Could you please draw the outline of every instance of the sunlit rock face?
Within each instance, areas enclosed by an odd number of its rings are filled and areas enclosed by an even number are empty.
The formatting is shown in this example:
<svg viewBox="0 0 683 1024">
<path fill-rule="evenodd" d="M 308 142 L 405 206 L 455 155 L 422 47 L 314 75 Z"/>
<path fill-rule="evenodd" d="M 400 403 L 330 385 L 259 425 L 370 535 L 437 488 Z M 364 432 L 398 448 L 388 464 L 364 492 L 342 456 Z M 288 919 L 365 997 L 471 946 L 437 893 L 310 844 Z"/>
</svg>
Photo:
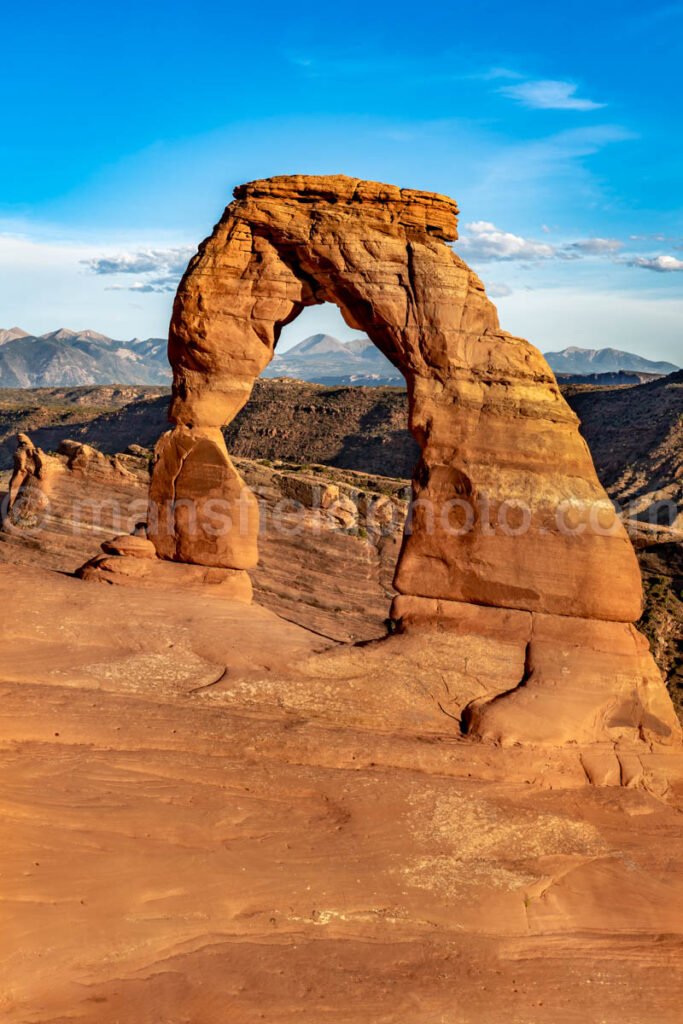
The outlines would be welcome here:
<svg viewBox="0 0 683 1024">
<path fill-rule="evenodd" d="M 410 394 L 410 427 L 422 450 L 414 479 L 416 505 L 412 533 L 406 541 L 397 572 L 397 588 L 404 593 L 536 611 L 630 621 L 640 614 L 640 582 L 635 556 L 596 477 L 589 452 L 542 356 L 528 343 L 504 333 L 481 282 L 447 244 L 457 238 L 457 205 L 448 198 L 344 177 L 286 177 L 251 183 L 236 189 L 236 198 L 188 268 L 176 298 L 169 348 L 175 379 L 171 416 L 177 435 L 163 441 L 152 494 L 157 500 L 191 491 L 199 502 L 222 488 L 232 502 L 241 489 L 216 431 L 233 418 L 248 399 L 254 381 L 271 359 L 281 328 L 309 304 L 334 301 L 352 327 L 364 330 L 405 376 Z M 181 517 L 173 543 L 158 538 L 162 556 L 239 569 L 256 563 L 255 521 L 236 538 L 232 530 L 212 543 L 200 528 L 194 537 L 185 536 Z"/>
</svg>

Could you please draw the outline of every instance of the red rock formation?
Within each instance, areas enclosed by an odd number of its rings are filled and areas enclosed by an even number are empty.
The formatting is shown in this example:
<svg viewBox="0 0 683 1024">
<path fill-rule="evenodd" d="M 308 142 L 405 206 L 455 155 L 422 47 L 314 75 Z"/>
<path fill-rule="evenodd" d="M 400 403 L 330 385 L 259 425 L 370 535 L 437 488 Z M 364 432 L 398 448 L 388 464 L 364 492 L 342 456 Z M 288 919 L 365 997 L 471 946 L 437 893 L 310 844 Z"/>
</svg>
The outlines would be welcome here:
<svg viewBox="0 0 683 1024">
<path fill-rule="evenodd" d="M 280 470 L 248 460 L 237 460 L 238 469 L 247 481 L 249 505 L 257 495 L 260 515 L 259 564 L 250 577 L 243 571 L 158 559 L 154 545 L 144 536 L 149 484 L 148 451 L 136 447 L 110 457 L 89 446 L 65 439 L 55 455 L 47 455 L 24 435 L 17 454 L 17 470 L 11 481 L 12 501 L 6 500 L 7 514 L 0 532 L 0 562 L 29 564 L 77 574 L 85 580 L 135 587 L 202 592 L 214 598 L 245 601 L 251 597 L 253 581 L 256 602 L 307 629 L 343 643 L 374 639 L 384 634 L 389 605 L 394 593 L 391 583 L 405 516 L 405 502 L 380 493 L 388 478 L 361 477 L 363 491 L 355 473 L 341 473 L 339 483 L 314 472 Z"/>
<path fill-rule="evenodd" d="M 619 645 L 613 660 L 590 620 L 616 624 L 636 621 L 642 608 L 641 582 L 634 550 L 596 475 L 588 448 L 544 358 L 532 345 L 503 331 L 480 280 L 447 244 L 457 239 L 457 206 L 449 198 L 350 178 L 291 176 L 253 182 L 235 189 L 235 199 L 189 265 L 176 296 L 168 346 L 175 381 L 170 416 L 176 427 L 159 442 L 151 490 L 153 540 L 161 557 L 240 570 L 257 564 L 257 522 L 244 499 L 244 487 L 221 443 L 219 427 L 232 420 L 247 401 L 255 379 L 270 361 L 281 330 L 307 306 L 328 301 L 338 305 L 348 325 L 365 332 L 406 377 L 409 397 L 409 426 L 422 451 L 413 479 L 414 505 L 411 531 L 405 535 L 394 583 L 409 604 L 398 602 L 393 613 L 406 629 L 415 621 L 415 601 L 438 598 L 440 610 L 430 625 L 464 614 L 466 604 L 530 613 L 528 628 L 556 637 L 557 658 L 521 675 L 512 667 L 495 701 L 471 717 L 479 735 L 510 741 L 614 738 L 613 721 L 636 738 L 642 735 L 645 715 L 648 736 L 668 743 L 679 732 L 656 668 L 646 652 Z M 542 688 L 544 726 L 527 729 L 518 721 L 519 689 L 530 681 L 526 700 Z M 582 702 L 565 729 L 556 728 L 575 692 L 566 687 L 568 671 L 580 689 L 600 688 L 600 698 Z M 223 493 L 233 528 L 221 531 L 205 530 L 206 507 Z M 626 675 L 636 697 L 624 711 L 624 657 L 631 668 Z M 188 498 L 197 501 L 191 523 L 184 507 Z"/>
<path fill-rule="evenodd" d="M 270 360 L 281 328 L 309 304 L 334 301 L 352 326 L 364 330 L 406 376 L 410 399 L 410 426 L 423 452 L 413 480 L 417 505 L 413 534 L 406 540 L 397 572 L 397 587 L 404 593 L 559 614 L 632 621 L 640 614 L 641 590 L 635 555 L 595 474 L 589 452 L 542 356 L 528 343 L 504 333 L 481 282 L 446 243 L 457 238 L 455 204 L 447 198 L 343 177 L 321 178 L 294 177 L 255 182 L 236 189 L 236 199 L 190 265 L 177 294 L 168 347 L 175 376 L 171 418 L 179 427 L 161 446 L 151 496 L 159 502 L 188 491 L 187 478 L 192 473 L 192 494 L 201 502 L 219 486 L 235 492 L 241 488 L 215 434 L 211 472 L 194 470 L 207 446 L 207 434 L 232 419 L 248 399 L 254 380 Z M 190 537 L 180 520 L 174 524 L 175 555 L 162 530 L 155 539 L 161 556 L 235 568 L 256 564 L 255 524 L 211 542 L 199 529 Z M 460 532 L 466 516 L 474 518 L 470 530 Z M 167 451 L 181 442 L 184 454 Z"/>
</svg>

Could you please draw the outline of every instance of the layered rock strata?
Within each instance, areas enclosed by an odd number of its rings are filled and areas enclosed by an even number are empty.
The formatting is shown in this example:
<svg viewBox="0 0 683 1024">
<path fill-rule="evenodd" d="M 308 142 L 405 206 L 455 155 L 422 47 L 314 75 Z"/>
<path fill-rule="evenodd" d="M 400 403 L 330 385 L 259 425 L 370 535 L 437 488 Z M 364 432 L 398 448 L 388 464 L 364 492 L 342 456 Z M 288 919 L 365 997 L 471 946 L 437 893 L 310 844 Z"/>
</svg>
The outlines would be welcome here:
<svg viewBox="0 0 683 1024">
<path fill-rule="evenodd" d="M 341 642 L 367 641 L 383 635 L 390 602 L 395 592 L 391 584 L 405 517 L 405 482 L 317 466 L 304 470 L 293 467 L 278 468 L 239 458 L 234 463 L 260 505 L 259 566 L 251 572 L 256 602 L 313 632 Z M 160 559 L 145 534 L 149 481 L 149 451 L 133 444 L 127 452 L 107 457 L 90 446 L 64 440 L 55 454 L 49 456 L 25 436 L 17 453 L 18 470 L 11 479 L 12 502 L 5 500 L 6 515 L 0 534 L 0 562 L 27 564 L 79 575 L 86 580 L 117 585 L 197 592 L 215 598 L 244 600 L 252 591 L 247 572 Z"/>
<path fill-rule="evenodd" d="M 17 440 L 13 472 L 2 508 L 1 550 L 5 555 L 4 560 L 23 562 L 31 560 L 31 554 L 43 567 L 72 571 L 102 543 L 116 534 L 133 532 L 138 522 L 146 521 L 149 480 L 149 460 L 131 452 L 106 456 L 91 446 L 68 440 L 62 441 L 56 453 L 47 454 L 26 435 L 20 434 Z"/>
</svg>

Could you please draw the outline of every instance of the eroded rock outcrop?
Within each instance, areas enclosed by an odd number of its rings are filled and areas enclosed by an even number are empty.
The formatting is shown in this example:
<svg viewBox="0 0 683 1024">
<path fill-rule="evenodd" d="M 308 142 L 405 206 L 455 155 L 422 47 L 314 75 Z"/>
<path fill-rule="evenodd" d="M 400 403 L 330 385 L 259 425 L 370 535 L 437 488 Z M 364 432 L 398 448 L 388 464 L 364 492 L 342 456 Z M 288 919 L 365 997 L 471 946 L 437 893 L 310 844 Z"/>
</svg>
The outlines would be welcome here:
<svg viewBox="0 0 683 1024">
<path fill-rule="evenodd" d="M 149 460 L 130 453 L 105 455 L 89 445 L 69 440 L 62 440 L 56 453 L 47 454 L 26 435 L 20 434 L 17 439 L 13 472 L 3 507 L 0 542 L 8 560 L 26 561 L 34 551 L 41 565 L 61 570 L 73 571 L 100 543 L 114 535 L 133 531 L 138 521 L 146 520 L 147 507 L 146 492 L 149 485 Z"/>
<path fill-rule="evenodd" d="M 248 399 L 255 379 L 270 361 L 281 330 L 307 306 L 328 301 L 336 303 L 349 326 L 364 331 L 405 376 L 409 395 L 409 426 L 422 452 L 413 479 L 412 529 L 405 534 L 394 583 L 409 605 L 436 601 L 432 629 L 470 605 L 524 612 L 531 630 L 551 635 L 560 653 L 557 670 L 511 668 L 503 690 L 469 722 L 479 735 L 502 741 L 556 742 L 579 737 L 585 742 L 613 737 L 612 721 L 635 739 L 644 737 L 643 714 L 647 715 L 647 739 L 669 743 L 678 737 L 677 723 L 648 652 L 620 649 L 611 660 L 599 623 L 631 623 L 639 617 L 643 599 L 635 552 L 596 475 L 588 448 L 544 358 L 532 345 L 503 331 L 480 280 L 447 244 L 457 239 L 457 206 L 447 197 L 342 177 L 291 176 L 253 182 L 235 189 L 235 199 L 190 264 L 176 296 L 168 346 L 175 379 L 170 417 L 176 427 L 159 442 L 151 490 L 153 521 L 164 524 L 150 533 L 162 557 L 240 570 L 257 564 L 256 520 L 247 513 L 235 516 L 235 501 L 244 507 L 244 488 L 220 440 L 220 427 L 233 419 Z M 527 730 L 519 718 L 520 686 L 530 701 L 542 689 L 542 724 Z M 577 686 L 601 689 L 599 701 L 584 701 L 568 729 L 557 729 Z M 222 492 L 232 529 L 205 530 L 207 506 Z M 393 616 L 406 629 L 416 619 L 398 601 Z M 630 664 L 631 705 L 624 699 L 624 656 Z M 181 498 L 197 502 L 191 523 Z"/>
</svg>

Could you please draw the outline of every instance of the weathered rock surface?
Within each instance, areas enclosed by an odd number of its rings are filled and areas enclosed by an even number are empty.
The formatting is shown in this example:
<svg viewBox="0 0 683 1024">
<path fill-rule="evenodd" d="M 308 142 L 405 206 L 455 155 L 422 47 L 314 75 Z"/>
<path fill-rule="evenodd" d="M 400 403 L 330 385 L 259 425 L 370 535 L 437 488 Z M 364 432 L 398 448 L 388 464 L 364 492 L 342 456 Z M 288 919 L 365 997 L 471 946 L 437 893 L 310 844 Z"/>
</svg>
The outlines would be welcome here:
<svg viewBox="0 0 683 1024">
<path fill-rule="evenodd" d="M 581 432 L 589 445 L 598 476 L 611 498 L 619 502 L 629 536 L 635 543 L 645 587 L 645 609 L 639 625 L 649 637 L 657 664 L 666 676 L 675 703 L 680 707 L 683 696 L 683 605 L 680 600 L 681 584 L 683 485 L 680 432 L 683 413 L 683 383 L 679 373 L 644 387 L 616 388 L 583 386 L 561 388 L 566 399 L 581 419 Z M 223 431 L 229 451 L 243 457 L 302 464 L 322 463 L 389 476 L 410 477 L 420 450 L 407 428 L 407 392 L 394 388 L 328 388 L 297 381 L 258 380 L 246 407 Z M 260 566 L 252 572 L 259 599 L 299 622 L 341 639 L 368 639 L 381 629 L 392 587 L 375 590 L 375 553 L 369 546 L 365 558 L 357 538 L 329 534 L 306 547 L 308 537 L 273 536 L 266 530 L 259 538 Z M 167 399 L 139 398 L 155 389 L 104 388 L 42 389 L 28 393 L 4 391 L 0 394 L 0 437 L 9 436 L 10 430 L 30 426 L 31 439 L 45 451 L 57 449 L 64 439 L 71 436 L 113 455 L 138 441 L 152 446 L 166 427 Z M 78 557 L 59 565 L 71 571 L 94 554 L 87 537 Z M 0 466 L 13 463 L 14 443 L 0 444 Z M 120 411 L 95 415 L 102 406 L 108 409 L 116 403 L 129 403 Z M 358 486 L 380 491 L 384 485 L 376 479 Z M 382 557 L 382 570 L 389 577 L 395 568 Z M 252 489 L 254 462 L 244 478 Z M 24 559 L 28 553 L 24 542 L 15 554 Z M 54 557 L 54 549 L 43 548 L 43 557 Z M 7 545 L 7 535 L 0 534 L 0 543 Z M 74 424 L 80 410 L 85 418 Z M 95 486 L 89 477 L 88 492 Z"/>
<path fill-rule="evenodd" d="M 157 445 L 154 472 L 150 489 L 150 515 L 148 521 L 148 533 L 153 537 L 159 556 L 176 561 L 236 569 L 254 568 L 258 561 L 257 542 L 259 524 L 257 503 L 235 469 L 228 455 L 221 431 L 214 428 L 193 429 L 182 427 L 164 435 Z"/>
<path fill-rule="evenodd" d="M 236 189 L 236 199 L 190 265 L 177 294 L 168 345 L 175 381 L 171 417 L 180 429 L 217 429 L 235 417 L 247 400 L 255 379 L 272 357 L 280 329 L 309 304 L 334 301 L 350 325 L 363 330 L 407 377 L 411 428 L 423 454 L 412 485 L 419 503 L 415 529 L 403 545 L 395 585 L 404 593 L 552 613 L 624 621 L 637 619 L 641 605 L 640 579 L 633 550 L 597 480 L 586 445 L 543 357 L 530 344 L 500 331 L 496 311 L 475 274 L 444 244 L 457 238 L 456 206 L 449 198 L 341 177 L 321 178 L 294 176 L 255 182 Z M 196 535 L 180 539 L 186 558 L 207 559 L 207 538 Z M 463 501 L 475 507 L 473 527 L 463 536 L 454 536 L 458 509 Z M 156 494 L 166 500 L 172 491 L 173 470 L 161 459 Z M 522 533 L 508 510 L 524 503 L 531 519 Z M 231 565 L 220 544 L 214 543 L 210 563 Z M 503 528 L 486 529 L 488 516 Z"/>
<path fill-rule="evenodd" d="M 499 1024 L 504 1020 L 550 1024 L 601 1020 L 605 1024 L 678 1024 L 683 991 L 682 756 L 646 748 L 636 757 L 621 742 L 538 749 L 524 747 L 495 748 L 460 735 L 453 717 L 514 660 L 522 671 L 512 620 L 530 613 L 480 608 L 501 623 L 478 640 L 473 629 L 405 634 L 362 647 L 332 646 L 262 609 L 171 590 L 92 586 L 63 575 L 4 564 L 0 566 L 0 799 L 0 1005 L 7 1024 L 208 1022 L 370 1024 Z"/>
<path fill-rule="evenodd" d="M 156 548 L 144 535 L 129 535 L 118 536 L 104 542 L 101 547 L 105 554 L 110 554 L 120 556 L 128 556 L 146 559 L 156 559 Z"/>
<path fill-rule="evenodd" d="M 294 380 L 267 380 L 257 379 L 248 404 L 223 431 L 229 452 L 240 457 L 304 464 L 316 463 L 394 477 L 411 477 L 420 449 L 407 428 L 408 406 L 404 388 L 325 387 Z M 683 479 L 681 425 L 683 413 L 683 374 L 675 374 L 640 387 L 561 386 L 561 390 L 570 407 L 580 416 L 580 431 L 588 444 L 600 480 L 610 497 L 622 504 L 631 536 L 649 524 L 671 525 L 683 512 Z M 152 448 L 167 425 L 167 398 L 139 397 L 137 391 L 154 393 L 154 389 L 99 388 L 41 389 L 32 392 L 0 391 L 0 469 L 12 467 L 17 430 L 29 434 L 37 447 L 53 452 L 67 436 L 113 455 L 136 443 Z M 108 410 L 117 401 L 123 408 Z M 664 503 L 671 502 L 669 515 Z"/>
<path fill-rule="evenodd" d="M 239 459 L 237 466 L 260 505 L 260 564 L 252 573 L 257 601 L 286 618 L 327 637 L 343 641 L 368 640 L 383 636 L 394 590 L 391 583 L 406 513 L 405 483 L 319 467 L 297 472 Z M 555 638 L 531 680 L 531 651 L 539 651 L 539 622 L 552 620 L 531 613 L 405 596 L 395 599 L 391 615 L 402 630 L 458 631 L 463 648 L 457 659 L 451 650 L 444 674 L 458 673 L 460 691 L 466 666 L 473 677 L 471 701 L 482 705 L 518 688 L 525 690 L 519 730 L 557 744 L 571 737 L 652 738 L 643 724 L 645 715 L 661 743 L 675 742 L 679 729 L 642 638 L 627 629 L 631 645 L 623 649 L 624 625 L 603 623 L 611 638 L 607 649 L 596 647 L 592 621 L 559 617 Z M 67 441 L 58 456 L 46 456 L 25 441 L 40 478 L 27 473 L 19 501 L 0 535 L 0 558 L 74 571 L 86 580 L 123 585 L 202 591 L 223 599 L 249 601 L 253 590 L 246 572 L 159 560 L 152 543 L 143 536 L 123 535 L 101 542 L 102 533 L 127 525 L 131 531 L 146 503 L 147 453 L 109 458 Z M 465 653 L 468 643 L 492 643 L 494 635 L 503 655 L 493 682 L 482 687 L 483 673 Z M 473 716 L 473 708 L 458 710 L 464 728 L 484 729 L 484 715 Z M 675 620 L 666 628 L 667 650 L 678 645 Z M 494 709 L 496 716 L 519 703 L 517 697 Z M 87 509 L 87 519 L 74 522 L 74 507 Z M 613 686 L 603 685 L 611 664 L 616 673 Z M 506 742 L 516 742 L 517 734 L 510 723 Z M 49 502 L 45 490 L 46 475 L 50 477 Z M 110 503 L 113 491 L 119 495 L 119 505 Z M 546 689 L 543 701 L 537 693 L 539 684 Z M 626 702 L 628 721 L 618 709 Z M 536 694 L 529 709 L 526 704 L 529 693 Z"/>
<path fill-rule="evenodd" d="M 0 546 L 5 560 L 28 561 L 33 550 L 38 562 L 45 567 L 72 571 L 95 553 L 100 544 L 122 534 L 133 533 L 138 522 L 146 520 L 149 479 L 149 460 L 130 454 L 105 455 L 91 447 L 68 440 L 62 441 L 56 455 L 47 455 L 25 435 L 21 435 L 15 456 L 15 467 L 4 503 Z"/>
<path fill-rule="evenodd" d="M 463 730 L 502 745 L 529 743 L 541 745 L 588 744 L 603 740 L 636 744 L 642 742 L 678 746 L 682 730 L 645 638 L 630 624 L 557 616 L 399 595 L 393 601 L 392 616 L 400 630 L 421 633 L 437 631 L 460 638 L 462 663 L 454 662 L 444 674 L 471 675 L 476 682 L 471 699 L 458 710 Z M 469 646 L 500 651 L 494 674 L 472 660 Z"/>
<path fill-rule="evenodd" d="M 113 555 L 106 553 L 96 557 L 79 568 L 76 575 L 86 581 L 147 588 L 166 588 L 170 593 L 181 590 L 184 598 L 188 590 L 205 595 L 209 592 L 212 597 L 249 604 L 254 594 L 250 576 L 243 571 L 163 561 L 154 556 L 153 560 L 138 551 L 130 555 L 117 550 Z"/>
</svg>

